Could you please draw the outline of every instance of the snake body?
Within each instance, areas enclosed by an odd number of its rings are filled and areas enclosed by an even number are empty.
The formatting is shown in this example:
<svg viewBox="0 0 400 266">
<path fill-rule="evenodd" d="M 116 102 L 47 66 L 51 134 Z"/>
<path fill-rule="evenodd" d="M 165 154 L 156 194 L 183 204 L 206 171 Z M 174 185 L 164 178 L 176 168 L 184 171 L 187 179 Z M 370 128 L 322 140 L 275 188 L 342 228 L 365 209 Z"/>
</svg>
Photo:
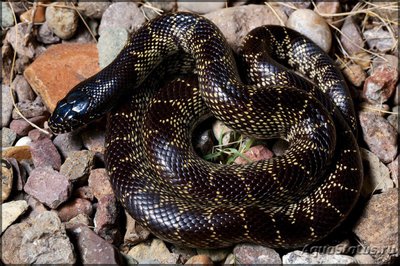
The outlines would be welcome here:
<svg viewBox="0 0 400 266">
<path fill-rule="evenodd" d="M 108 112 L 106 139 L 106 166 L 117 197 L 134 219 L 162 239 L 183 245 L 197 247 L 222 247 L 241 242 L 250 242 L 273 247 L 297 247 L 313 242 L 327 235 L 345 219 L 357 200 L 362 182 L 362 167 L 358 147 L 354 136 L 356 127 L 353 105 L 343 78 L 329 57 L 307 38 L 292 30 L 277 26 L 266 26 L 255 29 L 245 38 L 242 48 L 241 65 L 248 67 L 241 79 L 231 50 L 218 28 L 205 18 L 189 13 L 175 13 L 161 16 L 149 22 L 135 33 L 112 63 L 97 74 L 78 85 L 58 104 L 49 121 L 50 128 L 56 133 L 72 130 Z M 244 165 L 221 165 L 205 161 L 196 154 L 191 144 L 191 131 L 201 118 L 209 112 L 229 126 L 247 135 L 264 138 L 284 138 L 290 143 L 288 150 L 281 156 Z M 174 80 L 157 90 L 153 83 L 158 83 L 160 70 L 179 69 L 184 63 L 164 61 L 178 54 L 188 54 L 194 60 L 195 74 Z M 298 76 L 278 63 L 290 66 L 312 79 L 316 85 Z"/>
</svg>

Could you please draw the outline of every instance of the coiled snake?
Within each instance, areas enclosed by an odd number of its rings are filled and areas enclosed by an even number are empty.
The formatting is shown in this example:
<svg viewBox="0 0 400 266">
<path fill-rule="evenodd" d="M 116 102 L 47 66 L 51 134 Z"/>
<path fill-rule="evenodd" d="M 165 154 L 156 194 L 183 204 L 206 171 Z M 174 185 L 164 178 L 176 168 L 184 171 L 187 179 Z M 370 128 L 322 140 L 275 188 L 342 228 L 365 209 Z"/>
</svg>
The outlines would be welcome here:
<svg viewBox="0 0 400 266">
<path fill-rule="evenodd" d="M 357 201 L 362 180 L 362 168 L 359 151 L 354 135 L 356 127 L 353 105 L 343 78 L 329 57 L 307 38 L 292 30 L 277 26 L 266 26 L 255 29 L 244 40 L 241 57 L 246 83 L 242 82 L 232 53 L 223 36 L 214 24 L 203 17 L 188 13 L 176 13 L 161 16 L 151 21 L 137 31 L 112 63 L 97 74 L 79 84 L 58 104 L 49 121 L 50 128 L 55 132 L 71 131 L 109 112 L 106 136 L 106 166 L 117 197 L 135 220 L 149 229 L 157 236 L 171 242 L 193 247 L 221 247 L 240 242 L 250 242 L 275 247 L 291 247 L 302 246 L 324 237 L 342 222 Z M 221 165 L 205 161 L 196 154 L 191 144 L 191 131 L 202 116 L 211 111 L 215 117 L 234 129 L 248 135 L 264 138 L 284 138 L 290 143 L 288 150 L 281 156 L 244 165 Z M 167 61 L 188 53 L 194 61 L 196 76 L 175 79 L 161 90 L 153 89 L 153 83 L 158 83 L 162 71 L 168 75 L 174 69 L 185 68 L 186 61 Z M 277 63 L 291 67 L 312 79 L 316 86 Z"/>
</svg>

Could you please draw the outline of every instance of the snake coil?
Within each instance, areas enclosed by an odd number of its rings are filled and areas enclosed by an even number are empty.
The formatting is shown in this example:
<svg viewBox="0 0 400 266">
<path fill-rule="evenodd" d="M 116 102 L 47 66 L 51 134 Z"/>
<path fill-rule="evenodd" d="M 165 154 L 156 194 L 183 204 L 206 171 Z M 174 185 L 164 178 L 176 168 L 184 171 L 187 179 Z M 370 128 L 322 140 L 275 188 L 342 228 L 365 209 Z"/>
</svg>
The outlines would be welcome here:
<svg viewBox="0 0 400 266">
<path fill-rule="evenodd" d="M 246 36 L 241 48 L 241 65 L 245 68 L 242 80 L 230 48 L 218 28 L 205 18 L 189 13 L 175 13 L 161 16 L 147 23 L 134 34 L 114 61 L 97 74 L 79 84 L 59 102 L 49 121 L 50 128 L 55 132 L 70 131 L 108 113 L 106 140 L 106 165 L 116 196 L 134 219 L 162 239 L 187 246 L 202 247 L 222 247 L 241 242 L 250 242 L 275 247 L 297 247 L 313 242 L 327 235 L 345 219 L 357 200 L 362 182 L 362 167 L 358 147 L 355 139 L 356 123 L 352 101 L 342 76 L 328 56 L 310 40 L 295 31 L 279 26 L 266 26 L 255 29 Z M 283 138 L 289 142 L 289 149 L 281 156 L 244 165 L 220 165 L 205 161 L 196 154 L 191 144 L 191 131 L 201 117 L 209 112 L 232 128 L 247 135 L 264 138 Z M 168 73 L 173 69 L 184 68 L 185 62 L 173 59 L 186 54 L 194 60 L 195 74 L 176 79 L 159 89 L 161 72 Z M 314 81 L 315 85 L 289 70 L 286 66 L 298 71 Z"/>
</svg>

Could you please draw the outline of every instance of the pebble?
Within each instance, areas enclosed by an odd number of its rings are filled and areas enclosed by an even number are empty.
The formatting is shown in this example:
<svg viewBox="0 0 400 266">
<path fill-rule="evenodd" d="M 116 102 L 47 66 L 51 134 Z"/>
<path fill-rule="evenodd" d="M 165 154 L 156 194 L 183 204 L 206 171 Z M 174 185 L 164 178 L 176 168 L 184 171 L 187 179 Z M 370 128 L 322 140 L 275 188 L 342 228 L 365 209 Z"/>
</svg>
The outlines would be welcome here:
<svg viewBox="0 0 400 266">
<path fill-rule="evenodd" d="M 125 45 L 129 38 L 129 34 L 127 30 L 121 27 L 117 28 L 107 28 L 102 31 L 102 35 L 100 36 L 98 41 L 97 46 L 99 53 L 99 60 L 100 68 L 103 68 L 112 62 L 116 57 Z"/>
<path fill-rule="evenodd" d="M 385 30 L 380 26 L 376 27 L 372 28 L 374 29 L 364 30 L 363 35 L 370 49 L 384 53 L 388 52 L 394 47 L 394 43 L 395 39 L 393 38 L 392 37 L 391 33 Z"/>
<path fill-rule="evenodd" d="M 57 212 L 58 212 L 58 216 L 60 217 L 61 221 L 66 222 L 77 216 L 79 214 L 84 214 L 90 217 L 93 213 L 93 207 L 91 202 L 85 199 L 80 198 L 76 198 L 72 200 L 67 202 L 61 206 L 60 207 Z"/>
<path fill-rule="evenodd" d="M 46 207 L 39 201 L 34 197 L 29 195 L 26 196 L 26 197 L 28 204 L 30 208 L 29 217 L 30 218 L 36 217 L 38 215 L 48 211 Z"/>
<path fill-rule="evenodd" d="M 70 44 L 83 43 L 81 44 L 87 43 L 91 43 L 95 44 L 97 42 L 96 41 L 91 34 L 89 30 L 85 27 L 79 27 L 73 37 L 68 39 L 69 40 L 62 40 L 63 45 L 64 44 L 67 44 L 72 43 Z M 96 24 L 97 22 L 92 21 L 88 21 L 87 23 L 89 27 L 92 31 L 93 35 L 96 36 L 96 32 L 93 32 L 91 24 L 94 24 L 94 27 L 97 28 Z"/>
<path fill-rule="evenodd" d="M 192 257 L 184 264 L 187 265 L 213 265 L 213 261 L 207 256 L 203 255 L 197 255 Z"/>
<path fill-rule="evenodd" d="M 39 28 L 37 36 L 37 40 L 42 43 L 45 44 L 52 44 L 59 43 L 61 40 L 61 38 L 56 35 L 50 27 L 49 28 L 48 22 L 44 22 Z"/>
<path fill-rule="evenodd" d="M 96 152 L 100 152 L 98 153 L 104 154 L 105 150 L 105 133 L 104 129 L 97 127 L 93 126 L 84 131 L 83 131 L 81 135 L 84 147 L 91 151 Z"/>
<path fill-rule="evenodd" d="M 321 264 L 332 264 L 355 265 L 356 261 L 353 257 L 346 255 L 333 254 L 333 255 L 329 254 L 317 253 L 319 252 L 308 253 L 297 250 L 293 251 L 286 254 L 287 255 L 283 255 L 282 260 L 283 264 L 310 264 L 314 265 Z"/>
<path fill-rule="evenodd" d="M 370 103 L 363 101 L 365 102 L 361 102 L 359 106 L 361 110 L 372 113 L 376 114 L 383 117 L 387 115 L 386 112 L 390 110 L 390 108 L 388 104 L 374 104 Z"/>
<path fill-rule="evenodd" d="M 104 265 L 123 265 L 123 259 L 121 255 L 117 249 L 112 245 L 100 237 L 95 233 L 86 225 L 79 224 L 67 230 L 71 233 L 75 243 L 76 243 L 77 253 L 79 256 L 80 262 L 84 265 L 93 265 L 97 264 Z"/>
<path fill-rule="evenodd" d="M 384 192 L 391 188 L 394 186 L 393 182 L 390 178 L 390 174 L 389 170 L 379 159 L 376 155 L 369 151 L 365 149 L 361 148 L 361 155 L 363 160 L 364 170 L 364 180 L 362 190 L 362 194 L 367 198 L 371 195 L 376 191 L 380 191 Z"/>
<path fill-rule="evenodd" d="M 95 74 L 99 70 L 97 50 L 95 44 L 59 44 L 50 46 L 45 52 L 35 59 L 35 61 L 25 70 L 24 75 L 26 79 L 37 94 L 41 96 L 43 102 L 49 111 L 53 111 L 58 101 L 66 95 L 68 91 L 72 89 L 77 84 Z"/>
<path fill-rule="evenodd" d="M 235 265 L 236 263 L 236 259 L 234 254 L 232 253 L 230 253 L 227 257 L 224 263 L 224 265 Z"/>
<path fill-rule="evenodd" d="M 318 1 L 316 4 L 316 10 L 318 10 L 318 13 L 325 14 L 336 14 L 341 12 L 342 11 L 340 1 L 336 0 L 331 0 L 333 1 Z M 340 20 L 344 17 L 333 16 L 331 17 L 324 17 L 327 23 L 330 23 L 337 27 L 341 27 L 343 23 L 344 22 Z"/>
<path fill-rule="evenodd" d="M 355 63 L 359 65 L 365 70 L 369 70 L 371 65 L 372 57 L 370 54 L 364 51 L 357 53 L 352 59 L 354 62 Z"/>
<path fill-rule="evenodd" d="M 0 133 L 2 138 L 2 147 L 9 147 L 13 145 L 16 139 L 17 135 L 14 131 L 9 128 L 5 127 L 2 127 L 2 129 L 0 129 Z"/>
<path fill-rule="evenodd" d="M 344 75 L 354 86 L 358 87 L 362 86 L 367 76 L 365 72 L 361 66 L 357 64 L 352 63 L 347 66 L 343 68 L 342 72 Z"/>
<path fill-rule="evenodd" d="M 394 95 L 393 103 L 396 105 L 399 105 L 400 103 L 400 99 L 399 101 L 400 95 L 400 83 L 398 83 L 396 87 L 396 89 Z"/>
<path fill-rule="evenodd" d="M 33 163 L 34 163 L 35 167 L 40 167 L 49 166 L 56 170 L 60 170 L 61 164 L 61 157 L 57 150 L 57 149 L 49 138 L 45 138 L 31 143 L 31 151 Z"/>
<path fill-rule="evenodd" d="M 1 227 L 2 233 L 21 215 L 28 209 L 28 205 L 26 201 L 24 200 L 19 200 L 15 201 L 12 201 L 1 204 L 1 210 L 2 218 Z"/>
<path fill-rule="evenodd" d="M 36 96 L 33 91 L 29 84 L 26 80 L 23 75 L 16 75 L 12 83 L 12 87 L 16 94 L 18 101 L 18 102 L 27 101 L 34 101 L 36 97 Z"/>
<path fill-rule="evenodd" d="M 369 254 L 368 253 L 368 249 L 364 248 L 359 249 L 361 250 L 357 250 L 357 253 L 353 256 L 356 260 L 359 265 L 375 265 L 377 264 L 373 257 Z"/>
<path fill-rule="evenodd" d="M 99 28 L 99 35 L 101 36 L 105 29 L 109 29 L 122 28 L 126 29 L 129 33 L 134 32 L 142 26 L 146 21 L 145 17 L 136 3 L 130 2 L 117 2 L 112 4 L 107 8 L 103 14 L 101 22 Z"/>
<path fill-rule="evenodd" d="M 361 245 L 362 245 L 368 248 L 372 251 L 377 251 L 370 253 L 374 258 L 378 264 L 383 264 L 390 263 L 391 260 L 399 256 L 399 252 L 398 248 L 399 244 L 398 235 L 399 235 L 398 218 L 398 191 L 395 187 L 386 192 L 372 196 L 365 207 L 361 216 L 354 227 L 353 231 L 361 241 Z"/>
<path fill-rule="evenodd" d="M 233 129 L 232 129 L 228 127 L 221 121 L 217 120 L 212 126 L 212 129 L 215 139 L 217 139 L 219 144 L 226 145 L 228 145 L 235 140 L 235 136 L 236 134 Z"/>
<path fill-rule="evenodd" d="M 248 32 L 257 27 L 265 25 L 280 25 L 280 21 L 267 5 L 257 5 L 251 4 L 247 5 L 225 8 L 206 14 L 205 17 L 211 20 L 222 32 L 226 38 L 228 43 L 236 53 L 242 40 Z M 273 6 L 275 12 L 285 24 L 287 17 L 280 8 L 274 8 Z"/>
<path fill-rule="evenodd" d="M 294 0 L 296 1 L 285 1 L 285 4 L 287 5 L 279 5 L 282 10 L 289 16 L 296 10 L 299 9 L 307 9 L 310 7 L 311 3 L 310 1 L 298 0 Z"/>
<path fill-rule="evenodd" d="M 249 162 L 253 162 L 263 160 L 267 160 L 273 157 L 273 153 L 266 147 L 262 145 L 257 145 L 252 147 L 248 150 L 243 153 L 244 156 L 250 160 L 250 161 L 240 156 L 236 158 L 234 162 L 237 164 L 248 164 Z"/>
<path fill-rule="evenodd" d="M 65 226 L 67 230 L 72 229 L 78 225 L 85 225 L 93 227 L 93 223 L 91 218 L 85 214 L 81 213 L 76 216 L 70 219 L 69 221 L 65 222 L 64 223 Z"/>
<path fill-rule="evenodd" d="M 180 256 L 176 254 L 170 253 L 168 249 L 163 241 L 159 239 L 153 239 L 150 246 L 143 243 L 137 245 L 132 248 L 127 254 L 132 257 L 140 263 L 138 264 L 145 264 L 145 261 L 152 260 L 158 264 L 175 264 Z"/>
<path fill-rule="evenodd" d="M 398 165 L 399 161 L 399 156 L 397 156 L 395 160 L 387 165 L 389 169 L 391 174 L 391 178 L 395 184 L 395 187 L 399 188 L 399 169 Z"/>
<path fill-rule="evenodd" d="M 109 7 L 111 3 L 107 2 L 90 2 L 82 1 L 84 2 L 79 2 L 78 5 L 79 10 L 87 17 L 93 19 L 101 19 L 105 10 Z"/>
<path fill-rule="evenodd" d="M 231 249 L 229 248 L 208 249 L 203 249 L 197 248 L 199 249 L 196 249 L 198 254 L 207 256 L 214 262 L 220 262 L 226 259 L 226 258 L 231 251 Z"/>
<path fill-rule="evenodd" d="M 2 2 L 1 13 L 1 26 L 2 28 L 6 28 L 14 26 L 14 18 L 12 10 L 7 2 Z"/>
<path fill-rule="evenodd" d="M 88 186 L 92 189 L 94 197 L 98 199 L 102 198 L 104 196 L 109 195 L 113 195 L 114 193 L 106 169 L 102 168 L 98 168 L 90 171 L 90 174 L 88 180 Z"/>
<path fill-rule="evenodd" d="M 341 35 L 340 33 L 340 41 L 342 44 L 344 48 L 350 56 L 355 55 L 363 51 L 362 49 L 364 46 L 364 41 L 360 31 L 359 27 L 355 22 L 353 17 L 352 16 L 348 16 L 345 20 L 343 25 L 341 29 L 342 33 Z"/>
<path fill-rule="evenodd" d="M 82 140 L 80 135 L 76 132 L 67 132 L 69 133 L 60 134 L 55 137 L 53 141 L 54 145 L 56 146 L 58 150 L 64 158 L 67 158 L 70 153 L 76 151 L 80 151 L 83 146 Z"/>
<path fill-rule="evenodd" d="M 36 167 L 30 174 L 26 183 L 24 189 L 27 194 L 31 195 L 44 204 L 49 207 L 53 209 L 57 208 L 60 204 L 64 202 L 68 199 L 70 195 L 72 190 L 71 185 L 68 181 L 67 177 L 50 168 L 46 167 Z"/>
<path fill-rule="evenodd" d="M 66 234 L 64 226 L 61 222 L 56 213 L 51 211 L 46 211 L 31 220 L 10 226 L 4 233 L 2 237 L 2 249 L 3 247 L 2 261 L 6 264 L 67 264 L 71 265 L 75 263 L 76 259 L 73 247 Z"/>
<path fill-rule="evenodd" d="M 26 159 L 30 159 L 32 158 L 30 148 L 30 146 L 15 146 L 7 148 L 4 152 L 3 150 L 2 153 L 3 158 L 14 158 L 19 161 Z"/>
<path fill-rule="evenodd" d="M 98 200 L 96 214 L 95 212 L 94 223 L 95 227 L 94 231 L 101 237 L 107 241 L 114 244 L 118 243 L 121 239 L 121 234 L 118 228 L 119 216 L 119 205 L 117 204 L 117 200 L 114 195 L 106 195 Z"/>
<path fill-rule="evenodd" d="M 249 244 L 237 244 L 233 250 L 233 253 L 235 257 L 235 262 L 238 264 L 282 264 L 282 261 L 278 253 L 274 250 L 270 248 L 257 245 Z"/>
<path fill-rule="evenodd" d="M 366 79 L 364 84 L 363 91 L 363 97 L 370 102 L 375 103 L 383 103 L 387 101 L 391 96 L 395 90 L 398 79 L 398 71 L 386 65 L 380 65 L 378 68 L 374 69 L 373 73 Z"/>
<path fill-rule="evenodd" d="M 12 47 L 17 53 L 17 54 L 20 58 L 22 57 L 26 57 L 29 59 L 33 59 L 35 56 L 35 50 L 36 44 L 33 38 L 31 37 L 30 30 L 28 23 L 18 23 L 18 24 L 12 27 L 7 31 L 6 38 L 6 42 L 10 43 Z M 18 40 L 24 40 L 23 42 Z"/>
<path fill-rule="evenodd" d="M 309 9 L 298 9 L 291 14 L 286 23 L 286 26 L 299 32 L 308 37 L 327 53 L 330 51 L 332 43 L 332 35 L 329 26 L 323 18 L 313 11 Z"/>
<path fill-rule="evenodd" d="M 179 255 L 179 259 L 177 263 L 178 264 L 183 264 L 187 262 L 190 258 L 197 255 L 197 252 L 195 248 L 186 247 L 182 246 L 172 245 L 169 249 L 172 253 L 177 254 Z"/>
<path fill-rule="evenodd" d="M 78 27 L 78 22 L 79 17 L 77 13 L 74 9 L 70 8 L 59 7 L 60 3 L 54 3 L 47 7 L 45 15 L 48 26 L 56 35 L 62 39 L 68 39 L 72 37 L 75 33 Z"/>
<path fill-rule="evenodd" d="M 77 182 L 82 183 L 86 182 L 90 172 L 94 165 L 94 153 L 90 151 L 86 150 L 76 151 L 71 152 L 64 162 L 60 168 L 60 173 L 68 177 L 69 181 L 73 182 L 73 183 Z"/>
<path fill-rule="evenodd" d="M 32 139 L 30 137 L 26 136 L 25 136 L 21 138 L 15 143 L 15 146 L 30 146 L 32 142 Z"/>
<path fill-rule="evenodd" d="M 33 8 L 31 8 L 26 11 L 20 15 L 20 19 L 22 22 L 31 23 L 42 23 L 46 20 L 45 15 L 46 6 L 37 5 L 36 8 L 35 13 L 33 19 L 32 16 Z"/>
<path fill-rule="evenodd" d="M 400 132 L 399 121 L 399 117 L 398 113 L 396 114 L 390 114 L 387 118 L 388 122 L 396 129 L 399 134 Z"/>
<path fill-rule="evenodd" d="M 44 104 L 34 101 L 19 101 L 16 105 L 21 114 L 26 118 L 31 118 L 46 115 L 47 113 L 47 109 L 42 105 Z M 14 109 L 12 114 L 12 118 L 15 119 L 21 119 L 21 117 L 18 112 Z"/>
<path fill-rule="evenodd" d="M 9 126 L 11 119 L 13 108 L 13 102 L 12 97 L 9 90 L 9 86 L 5 85 L 3 86 L 2 87 L 2 101 L 1 114 L 2 120 L 1 118 L 2 123 L 2 127 L 6 127 Z"/>
<path fill-rule="evenodd" d="M 381 161 L 385 163 L 389 163 L 393 161 L 397 154 L 397 131 L 390 124 L 386 119 L 380 116 L 375 113 L 367 112 L 360 112 L 359 115 L 360 124 L 362 129 L 364 142 L 365 141 L 369 148 Z"/>
<path fill-rule="evenodd" d="M 26 121 L 22 119 L 15 119 L 17 120 L 12 120 L 10 124 L 10 129 L 14 131 L 18 136 L 26 136 L 29 132 L 29 131 L 33 129 L 33 126 L 31 125 Z M 47 120 L 49 116 L 37 116 L 39 117 L 35 117 L 28 119 L 30 122 L 36 125 L 41 128 L 43 128 L 44 124 Z"/>
<path fill-rule="evenodd" d="M 177 1 L 177 7 L 178 11 L 187 11 L 199 14 L 204 14 L 209 13 L 213 11 L 219 10 L 224 8 L 226 5 L 225 1 L 204 2 L 186 1 Z"/>
<path fill-rule="evenodd" d="M 125 211 L 126 219 L 126 231 L 124 237 L 124 244 L 131 245 L 139 243 L 144 241 L 147 240 L 150 234 L 150 231 L 149 231 L 145 228 L 139 224 Z"/>
<path fill-rule="evenodd" d="M 1 171 L 1 188 L 2 192 L 1 199 L 1 203 L 2 203 L 7 200 L 12 190 L 14 178 L 13 173 L 13 168 L 11 164 L 11 163 L 4 159 L 1 159 L 2 166 Z"/>
<path fill-rule="evenodd" d="M 375 57 L 372 62 L 372 69 L 374 70 L 381 66 L 382 65 L 386 65 L 390 68 L 395 70 L 398 71 L 398 67 L 399 61 L 398 57 L 393 55 L 388 54 L 384 54 L 380 56 L 382 57 Z"/>
</svg>

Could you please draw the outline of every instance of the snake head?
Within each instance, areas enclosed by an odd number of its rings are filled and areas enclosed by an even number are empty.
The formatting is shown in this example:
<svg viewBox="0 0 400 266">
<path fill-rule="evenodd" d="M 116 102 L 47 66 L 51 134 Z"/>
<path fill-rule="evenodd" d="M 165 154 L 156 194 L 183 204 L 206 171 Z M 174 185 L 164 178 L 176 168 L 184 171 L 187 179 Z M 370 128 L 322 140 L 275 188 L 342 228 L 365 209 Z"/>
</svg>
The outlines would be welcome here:
<svg viewBox="0 0 400 266">
<path fill-rule="evenodd" d="M 91 99 L 84 91 L 80 90 L 72 90 L 67 96 L 58 102 L 56 107 L 50 118 L 48 124 L 51 130 L 55 133 L 63 133 L 67 132 L 72 131 L 80 127 L 94 119 L 89 113 L 91 103 Z"/>
</svg>

